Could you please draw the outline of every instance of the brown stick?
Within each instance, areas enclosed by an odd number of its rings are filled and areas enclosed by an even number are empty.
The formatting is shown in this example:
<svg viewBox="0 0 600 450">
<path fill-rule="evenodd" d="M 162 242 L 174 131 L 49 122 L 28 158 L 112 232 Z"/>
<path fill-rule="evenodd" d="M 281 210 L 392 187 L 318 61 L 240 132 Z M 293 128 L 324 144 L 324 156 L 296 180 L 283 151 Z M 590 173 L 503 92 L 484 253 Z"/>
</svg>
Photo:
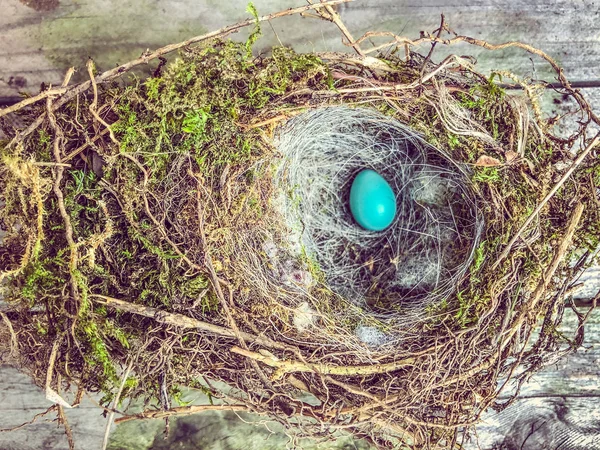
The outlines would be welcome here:
<svg viewBox="0 0 600 450">
<path fill-rule="evenodd" d="M 527 228 L 548 202 L 563 185 L 572 174 L 588 155 L 591 151 L 600 141 L 600 131 L 579 155 L 566 172 L 539 204 L 516 233 L 502 252 L 497 260 L 492 267 L 492 269 L 496 268 L 508 255 L 513 246 Z"/>
<path fill-rule="evenodd" d="M 526 311 L 521 312 L 527 314 L 532 310 L 543 295 L 567 252 L 572 240 L 574 234 L 581 219 L 585 207 L 585 203 L 578 203 L 575 208 L 564 236 L 557 249 L 550 264 L 547 268 L 542 278 L 533 292 L 531 302 Z"/>
<path fill-rule="evenodd" d="M 57 410 L 59 423 L 63 426 L 68 443 L 69 447 L 69 450 L 75 450 L 75 443 L 72 430 L 69 424 L 66 416 L 64 412 L 64 408 L 59 404 L 57 404 Z"/>
<path fill-rule="evenodd" d="M 429 52 L 423 62 L 420 72 L 420 77 L 422 78 L 426 68 L 427 64 L 431 59 L 431 57 L 438 42 L 437 41 L 440 37 L 442 33 L 446 29 L 445 22 L 445 18 L 444 14 L 441 14 L 441 21 L 440 26 L 437 31 L 436 39 L 431 43 L 431 47 Z"/>
<path fill-rule="evenodd" d="M 49 97 L 56 96 L 63 94 L 68 90 L 65 86 L 60 88 L 50 89 L 46 90 L 35 96 L 27 98 L 24 100 L 11 106 L 1 109 L 0 110 L 0 117 L 2 117 L 19 110 L 27 106 Z"/>
<path fill-rule="evenodd" d="M 340 30 L 344 36 L 348 39 L 348 44 L 355 50 L 357 54 L 361 56 L 365 56 L 364 52 L 363 52 L 358 43 L 356 43 L 353 37 L 341 19 L 339 15 L 331 5 L 324 5 L 325 9 L 329 15 L 332 22 L 337 25 Z"/>
<path fill-rule="evenodd" d="M 138 414 L 126 416 L 116 419 L 113 423 L 117 424 L 133 420 L 144 419 L 159 419 L 174 416 L 181 416 L 190 415 L 207 411 L 246 411 L 249 409 L 244 405 L 191 405 L 193 406 L 178 407 L 163 411 L 164 410 L 146 411 Z"/>
<path fill-rule="evenodd" d="M 92 86 L 93 92 L 93 102 L 89 106 L 89 110 L 95 119 L 105 127 L 109 132 L 111 140 L 118 146 L 120 146 L 120 144 L 116 138 L 109 124 L 100 117 L 97 111 L 98 95 L 97 83 L 96 83 L 93 72 L 94 70 L 94 65 L 93 60 L 89 59 L 88 60 L 86 65 Z"/>
<path fill-rule="evenodd" d="M 330 0 L 325 2 L 293 8 L 259 17 L 245 20 L 222 28 L 218 30 L 177 43 L 168 45 L 160 48 L 149 54 L 145 54 L 140 57 L 101 74 L 93 79 L 97 85 L 115 78 L 135 67 L 139 66 L 159 57 L 189 45 L 236 32 L 241 29 L 252 25 L 258 22 L 263 22 L 286 16 L 298 14 L 311 10 L 323 8 L 353 1 L 354 0 Z M 55 103 L 53 109 L 59 108 L 75 96 L 88 90 L 92 85 L 92 81 L 90 80 L 65 90 L 62 97 Z M 0 116 L 16 111 L 39 100 L 46 98 L 51 94 L 43 93 L 35 97 L 35 101 L 28 99 L 11 106 L 0 111 Z M 27 128 L 28 134 L 41 124 L 41 119 L 33 129 Z M 9 112 L 4 113 L 2 112 L 10 108 Z"/>
<path fill-rule="evenodd" d="M 104 305 L 111 306 L 123 311 L 151 318 L 160 323 L 171 325 L 181 328 L 190 328 L 197 329 L 221 336 L 236 338 L 236 334 L 230 329 L 198 320 L 181 314 L 171 313 L 146 306 L 134 304 L 129 302 L 106 296 L 97 294 L 89 294 L 89 297 L 93 300 Z M 275 348 L 281 350 L 290 350 L 286 345 L 275 342 L 268 338 L 254 335 L 240 331 L 240 334 L 248 341 L 271 348 Z"/>
<path fill-rule="evenodd" d="M 58 408 L 57 407 L 57 406 L 58 405 L 54 404 L 51 406 L 46 410 L 42 412 L 35 415 L 31 420 L 14 427 L 8 428 L 0 429 L 0 433 L 6 432 L 10 432 L 18 430 L 36 422 L 39 418 L 44 416 Z"/>
<path fill-rule="evenodd" d="M 417 356 L 403 359 L 389 363 L 358 366 L 333 366 L 319 363 L 311 364 L 298 361 L 285 360 L 281 360 L 274 357 L 250 351 L 235 346 L 230 349 L 231 352 L 263 363 L 269 366 L 277 369 L 271 377 L 275 380 L 281 379 L 286 373 L 298 372 L 323 374 L 330 375 L 353 376 L 358 375 L 372 375 L 392 372 L 411 365 L 415 362 Z"/>
<path fill-rule="evenodd" d="M 91 144 L 92 144 L 105 135 L 111 131 L 110 127 L 103 129 L 100 133 L 96 134 L 92 139 L 85 143 L 80 146 L 65 157 L 62 161 L 64 163 L 70 160 L 82 152 Z M 113 127 L 118 121 L 112 124 Z"/>
<path fill-rule="evenodd" d="M 6 314 L 0 311 L 0 316 L 8 329 L 11 337 L 10 352 L 11 356 L 17 356 L 19 347 L 17 336 L 15 332 L 11 322 Z"/>
<path fill-rule="evenodd" d="M 108 415 L 108 419 L 106 424 L 104 438 L 103 436 L 102 450 L 106 450 L 108 443 L 109 436 L 111 427 L 113 422 L 115 413 L 114 411 L 119 405 L 119 401 L 123 391 L 125 384 L 130 373 L 133 365 L 133 359 L 131 359 L 122 377 L 119 389 L 113 401 L 112 409 Z"/>
<path fill-rule="evenodd" d="M 262 127 L 268 125 L 279 122 L 280 121 L 285 120 L 289 117 L 287 116 L 282 114 L 266 120 L 256 123 L 248 124 L 244 124 L 240 123 L 237 125 L 239 125 L 247 130 L 249 130 Z"/>
</svg>

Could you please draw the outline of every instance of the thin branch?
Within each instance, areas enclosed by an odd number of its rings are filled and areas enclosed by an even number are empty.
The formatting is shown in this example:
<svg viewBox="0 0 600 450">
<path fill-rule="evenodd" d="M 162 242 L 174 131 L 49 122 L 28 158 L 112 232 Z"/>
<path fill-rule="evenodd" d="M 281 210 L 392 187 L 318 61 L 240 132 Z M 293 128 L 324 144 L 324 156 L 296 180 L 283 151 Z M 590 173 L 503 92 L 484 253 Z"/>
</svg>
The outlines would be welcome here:
<svg viewBox="0 0 600 450">
<path fill-rule="evenodd" d="M 431 43 L 431 47 L 429 52 L 423 62 L 420 72 L 420 77 L 422 78 L 426 68 L 427 64 L 431 59 L 433 53 L 438 42 L 437 41 L 440 37 L 442 33 L 446 28 L 445 23 L 445 18 L 444 14 L 441 14 L 441 21 L 440 26 L 437 31 L 436 40 Z"/>
<path fill-rule="evenodd" d="M 330 20 L 337 26 L 348 41 L 347 45 L 351 46 L 355 50 L 357 54 L 361 56 L 365 56 L 359 44 L 355 42 L 353 37 L 341 19 L 340 15 L 335 10 L 332 5 L 324 5 L 325 9 L 329 15 Z"/>
<path fill-rule="evenodd" d="M 413 365 L 417 359 L 417 355 L 389 363 L 357 366 L 335 366 L 319 363 L 310 364 L 298 361 L 286 360 L 281 360 L 273 356 L 250 351 L 235 346 L 230 349 L 231 352 L 263 363 L 264 364 L 277 369 L 271 378 L 277 380 L 282 378 L 285 374 L 297 372 L 345 376 L 366 375 L 372 375 L 392 372 Z"/>
<path fill-rule="evenodd" d="M 0 311 L 0 316 L 7 327 L 11 338 L 10 351 L 10 356 L 14 356 L 18 354 L 19 345 L 18 343 L 18 339 L 11 322 L 8 317 L 4 312 Z"/>
<path fill-rule="evenodd" d="M 57 406 L 55 403 L 44 411 L 35 415 L 31 420 L 14 427 L 8 428 L 0 429 L 0 433 L 16 431 L 34 423 L 40 418 L 57 409 Z"/>
<path fill-rule="evenodd" d="M 93 117 L 107 129 L 110 135 L 111 140 L 119 147 L 120 145 L 119 141 L 116 138 L 109 124 L 100 117 L 97 111 L 98 95 L 97 83 L 96 82 L 93 71 L 94 71 L 94 64 L 92 59 L 88 59 L 86 65 L 92 86 L 93 94 L 93 101 L 89 106 L 89 110 Z"/>
<path fill-rule="evenodd" d="M 244 405 L 191 405 L 193 406 L 178 407 L 167 410 L 163 410 L 145 411 L 141 413 L 122 417 L 115 420 L 114 423 L 117 424 L 133 420 L 150 419 L 160 419 L 172 416 L 183 416 L 195 414 L 207 411 L 248 411 L 248 407 Z"/>
<path fill-rule="evenodd" d="M 59 167 L 59 166 L 67 168 L 69 168 L 73 166 L 71 164 L 54 162 L 40 162 L 34 161 L 36 162 L 32 162 L 33 165 L 43 167 Z"/>
<path fill-rule="evenodd" d="M 110 132 L 112 128 L 108 127 L 103 129 L 100 133 L 96 134 L 92 139 L 87 142 L 83 144 L 63 158 L 62 162 L 65 163 L 81 153 L 89 146 L 94 143 L 103 136 Z M 114 126 L 119 121 L 115 121 L 111 126 Z"/>
<path fill-rule="evenodd" d="M 181 328 L 188 328 L 201 330 L 210 333 L 231 338 L 236 338 L 236 334 L 230 329 L 198 320 L 181 314 L 171 313 L 147 306 L 134 304 L 129 302 L 106 296 L 97 294 L 89 294 L 89 297 L 96 302 L 124 311 L 153 319 L 160 323 L 171 325 Z M 290 351 L 291 349 L 287 345 L 276 342 L 263 336 L 257 336 L 244 332 L 240 331 L 240 333 L 247 341 L 271 348 Z"/>
<path fill-rule="evenodd" d="M 113 401 L 112 409 L 108 416 L 105 432 L 103 439 L 102 450 L 104 450 L 107 448 L 110 431 L 111 426 L 113 422 L 115 413 L 114 409 L 118 407 L 118 404 L 124 388 L 125 384 L 130 373 L 133 365 L 133 358 L 129 363 L 122 377 L 118 392 Z"/>
<path fill-rule="evenodd" d="M 65 431 L 65 435 L 66 435 L 69 447 L 69 450 L 75 450 L 75 443 L 72 430 L 69 424 L 66 416 L 64 412 L 64 407 L 57 403 L 58 418 L 59 422 L 63 427 Z"/>
<path fill-rule="evenodd" d="M 507 257 L 516 241 L 520 238 L 522 234 L 537 216 L 547 203 L 564 184 L 569 179 L 572 174 L 588 155 L 594 147 L 600 143 L 600 131 L 579 155 L 569 168 L 538 205 L 506 246 L 492 267 L 492 268 L 497 268 L 500 263 Z"/>
<path fill-rule="evenodd" d="M 1 109 L 0 110 L 0 117 L 2 117 L 19 110 L 27 106 L 49 97 L 53 97 L 61 95 L 69 90 L 65 87 L 50 89 L 46 90 L 35 96 L 27 98 L 24 100 L 11 106 Z"/>
</svg>

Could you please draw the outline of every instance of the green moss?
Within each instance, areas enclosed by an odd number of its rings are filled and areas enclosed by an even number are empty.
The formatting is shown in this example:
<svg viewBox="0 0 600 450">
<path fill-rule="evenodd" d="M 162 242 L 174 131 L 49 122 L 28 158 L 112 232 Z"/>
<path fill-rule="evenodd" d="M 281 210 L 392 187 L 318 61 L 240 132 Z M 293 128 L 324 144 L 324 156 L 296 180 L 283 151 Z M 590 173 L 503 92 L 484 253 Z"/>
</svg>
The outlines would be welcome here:
<svg viewBox="0 0 600 450">
<path fill-rule="evenodd" d="M 472 177 L 472 181 L 476 182 L 487 183 L 495 183 L 501 180 L 499 169 L 495 167 L 477 167 Z"/>
<path fill-rule="evenodd" d="M 22 278 L 22 285 L 20 289 L 20 297 L 28 302 L 31 307 L 37 304 L 39 300 L 44 298 L 46 292 L 52 292 L 56 286 L 64 284 L 65 280 L 61 275 L 61 269 L 67 262 L 62 253 L 60 254 L 54 258 L 34 262 L 26 268 Z"/>
<path fill-rule="evenodd" d="M 475 250 L 475 255 L 474 253 L 473 261 L 470 268 L 470 274 L 474 281 L 477 274 L 481 268 L 486 258 L 486 254 L 488 253 L 488 243 L 484 239 Z"/>
</svg>

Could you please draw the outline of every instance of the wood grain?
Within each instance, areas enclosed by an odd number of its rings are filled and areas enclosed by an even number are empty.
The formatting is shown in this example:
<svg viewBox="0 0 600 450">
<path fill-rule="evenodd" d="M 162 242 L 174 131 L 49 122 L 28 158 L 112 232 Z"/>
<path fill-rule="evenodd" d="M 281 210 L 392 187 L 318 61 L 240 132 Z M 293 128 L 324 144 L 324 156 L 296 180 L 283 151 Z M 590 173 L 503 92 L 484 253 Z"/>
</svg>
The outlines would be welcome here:
<svg viewBox="0 0 600 450">
<path fill-rule="evenodd" d="M 138 0 L 125 2 L 118 0 L 101 0 L 90 2 L 64 0 L 52 11 L 37 11 L 15 0 L 2 0 L 2 14 L 0 20 L 0 98 L 15 96 L 19 91 L 36 92 L 41 82 L 59 84 L 67 68 L 72 64 L 82 69 L 88 56 L 94 58 L 101 68 L 108 69 L 140 55 L 143 51 L 188 38 L 247 17 L 245 0 L 230 2 L 183 0 L 170 0 L 158 3 L 152 0 Z M 447 21 L 457 32 L 497 43 L 509 40 L 520 40 L 545 50 L 562 64 L 568 76 L 574 80 L 600 80 L 600 10 L 594 0 L 561 0 L 546 4 L 533 4 L 525 0 L 481 0 L 473 1 L 427 0 L 411 3 L 392 0 L 358 0 L 338 8 L 342 19 L 355 37 L 370 29 L 385 30 L 413 37 L 418 36 L 421 30 L 432 30 L 438 27 L 440 13 L 444 13 Z M 344 49 L 338 29 L 335 25 L 312 19 L 285 18 L 263 27 L 264 37 L 258 44 L 265 49 L 280 42 L 301 51 Z M 529 54 L 515 49 L 495 52 L 460 45 L 450 51 L 460 53 L 469 53 L 477 57 L 482 69 L 503 68 L 536 78 L 553 78 L 546 65 L 529 59 Z M 256 0 L 255 4 L 260 14 L 297 5 L 296 0 Z M 441 59 L 449 52 L 438 45 L 434 58 Z"/>
</svg>

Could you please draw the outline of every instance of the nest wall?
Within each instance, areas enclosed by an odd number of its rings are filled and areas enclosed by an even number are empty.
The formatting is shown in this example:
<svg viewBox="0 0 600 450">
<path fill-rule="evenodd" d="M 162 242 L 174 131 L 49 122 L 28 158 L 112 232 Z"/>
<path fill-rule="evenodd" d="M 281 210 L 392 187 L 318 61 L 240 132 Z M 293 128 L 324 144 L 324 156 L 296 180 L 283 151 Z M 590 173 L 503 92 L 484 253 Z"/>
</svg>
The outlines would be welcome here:
<svg viewBox="0 0 600 450">
<path fill-rule="evenodd" d="M 113 413 L 123 399 L 144 398 L 148 410 L 118 419 L 165 417 L 194 411 L 170 404 L 182 385 L 201 389 L 215 400 L 215 407 L 266 414 L 292 428 L 296 436 L 328 437 L 335 430 L 348 431 L 379 446 L 455 446 L 459 430 L 472 426 L 485 408 L 507 406 L 496 402 L 499 379 L 510 380 L 520 370 L 513 393 L 531 372 L 582 344 L 584 313 L 574 336 L 567 339 L 556 332 L 572 280 L 591 262 L 590 251 L 598 245 L 597 189 L 600 173 L 597 158 L 585 158 L 598 142 L 586 135 L 586 125 L 597 120 L 582 98 L 564 82 L 564 93 L 575 96 L 588 123 L 567 140 L 552 135 L 552 126 L 537 113 L 535 89 L 519 79 L 526 95 L 509 95 L 493 81 L 477 73 L 468 61 L 453 56 L 438 64 L 420 55 L 367 57 L 333 54 L 297 54 L 283 47 L 256 57 L 250 50 L 255 34 L 246 45 L 216 40 L 198 47 L 186 46 L 177 60 L 159 66 L 153 77 L 140 81 L 116 72 L 103 78 L 89 63 L 90 82 L 18 111 L 29 128 L 18 130 L 5 127 L 11 141 L 3 142 L 0 175 L 3 229 L 8 232 L 0 247 L 0 263 L 3 294 L 10 307 L 1 317 L 11 325 L 12 348 L 39 384 L 64 394 L 66 383 L 76 387 L 76 403 L 84 391 L 104 393 L 103 406 Z M 403 310 L 382 316 L 341 290 L 344 280 L 332 282 L 326 265 L 294 229 L 298 207 L 304 220 L 306 203 L 294 204 L 293 188 L 310 165 L 301 159 L 296 181 L 289 181 L 289 148 L 302 143 L 296 135 L 285 145 L 286 131 L 309 113 L 320 127 L 338 105 L 372 111 L 364 114 L 390 117 L 423 148 L 436 148 L 436 168 L 463 167 L 448 177 L 459 177 L 471 217 L 455 229 L 471 239 L 443 295 L 425 296 L 408 327 Z M 356 327 L 386 338 L 374 346 L 366 344 Z M 561 172 L 556 163 L 574 160 L 572 172 Z M 580 144 L 586 153 L 578 158 L 570 151 Z M 534 337 L 531 332 L 541 318 L 541 332 Z M 309 392 L 314 402 L 301 400 Z"/>
</svg>

